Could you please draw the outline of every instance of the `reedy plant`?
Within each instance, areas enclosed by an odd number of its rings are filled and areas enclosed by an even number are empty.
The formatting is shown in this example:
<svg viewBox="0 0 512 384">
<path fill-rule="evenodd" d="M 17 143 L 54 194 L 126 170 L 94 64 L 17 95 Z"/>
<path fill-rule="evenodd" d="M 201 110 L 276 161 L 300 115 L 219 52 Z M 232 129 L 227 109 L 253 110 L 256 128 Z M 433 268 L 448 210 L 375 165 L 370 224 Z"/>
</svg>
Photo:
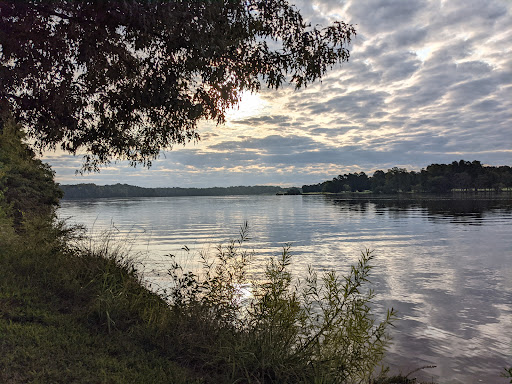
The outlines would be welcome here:
<svg viewBox="0 0 512 384">
<path fill-rule="evenodd" d="M 250 383 L 357 383 L 368 382 L 383 356 L 389 339 L 387 330 L 395 315 L 393 310 L 388 311 L 383 321 L 377 322 L 372 314 L 371 303 L 374 296 L 373 290 L 367 288 L 373 256 L 369 250 L 363 252 L 357 264 L 353 266 L 347 276 L 341 277 L 333 270 L 320 276 L 310 268 L 304 282 L 295 282 L 289 268 L 292 262 L 289 246 L 285 246 L 280 257 L 273 258 L 267 263 L 262 279 L 250 281 L 248 272 L 253 258 L 243 245 L 247 237 L 247 223 L 240 230 L 240 239 L 225 247 L 219 246 L 213 259 L 202 253 L 203 272 L 196 274 L 184 272 L 175 261 L 169 272 L 174 285 L 166 297 L 173 312 L 178 315 L 175 334 L 184 360 L 194 358 L 194 364 L 204 368 L 216 367 L 221 372 L 230 372 L 224 381 Z M 252 285 L 252 297 L 244 302 L 241 287 Z"/>
<path fill-rule="evenodd" d="M 507 368 L 503 369 L 506 371 L 503 374 L 503 375 L 505 378 L 509 378 L 510 379 L 510 383 L 512 384 L 512 367 L 508 368 L 507 370 Z"/>
</svg>

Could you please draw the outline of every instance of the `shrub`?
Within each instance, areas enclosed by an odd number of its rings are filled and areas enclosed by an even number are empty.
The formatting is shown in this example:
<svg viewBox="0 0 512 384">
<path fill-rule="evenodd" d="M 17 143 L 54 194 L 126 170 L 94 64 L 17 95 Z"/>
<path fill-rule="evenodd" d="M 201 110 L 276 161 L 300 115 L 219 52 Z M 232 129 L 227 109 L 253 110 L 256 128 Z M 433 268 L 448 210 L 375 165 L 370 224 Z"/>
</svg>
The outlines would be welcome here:
<svg viewBox="0 0 512 384">
<path fill-rule="evenodd" d="M 240 239 L 225 247 L 219 246 L 213 260 L 206 254 L 201 254 L 203 270 L 197 274 L 186 272 L 175 262 L 169 272 L 174 285 L 165 295 L 177 320 L 175 328 L 176 344 L 182 346 L 180 352 L 184 360 L 203 368 L 217 367 L 220 372 L 229 372 L 229 380 L 233 382 L 326 383 L 367 382 L 383 357 L 388 338 L 386 332 L 394 317 L 394 310 L 388 311 L 383 322 L 376 322 L 370 307 L 374 292 L 367 287 L 373 256 L 370 251 L 363 252 L 358 262 L 344 278 L 332 271 L 319 276 L 310 269 L 304 282 L 295 283 L 289 269 L 292 259 L 288 245 L 284 248 L 282 254 L 268 262 L 262 277 L 250 280 L 248 273 L 253 257 L 242 245 L 247 238 L 247 225 L 241 228 Z"/>
<path fill-rule="evenodd" d="M 54 181 L 54 173 L 49 166 L 38 159 L 32 149 L 24 142 L 25 136 L 20 125 L 15 123 L 12 118 L 0 116 L 0 207 L 3 207 L 3 211 L 13 217 L 16 228 L 20 227 L 24 217 L 50 215 L 58 204 L 62 194 L 58 186 Z"/>
</svg>

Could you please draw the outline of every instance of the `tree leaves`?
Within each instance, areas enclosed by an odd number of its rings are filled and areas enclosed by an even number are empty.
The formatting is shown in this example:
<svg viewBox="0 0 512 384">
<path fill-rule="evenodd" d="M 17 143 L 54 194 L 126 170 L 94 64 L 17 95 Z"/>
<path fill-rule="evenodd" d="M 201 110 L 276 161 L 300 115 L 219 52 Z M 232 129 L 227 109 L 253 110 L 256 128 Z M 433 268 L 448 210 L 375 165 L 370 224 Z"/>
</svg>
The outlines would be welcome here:
<svg viewBox="0 0 512 384">
<path fill-rule="evenodd" d="M 39 149 L 59 147 L 74 154 L 85 152 L 83 170 L 91 171 L 112 160 L 125 159 L 133 163 L 149 166 L 161 149 L 199 139 L 197 124 L 203 118 L 223 123 L 226 109 L 236 104 L 243 90 L 258 91 L 262 84 L 277 89 L 287 80 L 299 88 L 319 79 L 333 64 L 349 59 L 347 47 L 355 33 L 355 28 L 340 21 L 324 29 L 312 28 L 305 24 L 299 12 L 284 0 L 264 1 L 157 1 L 129 0 L 121 2 L 59 0 L 50 2 L 3 0 L 0 4 L 0 103 L 3 109 L 10 109 L 26 129 Z M 269 40 L 276 41 L 279 48 L 270 48 Z"/>
</svg>

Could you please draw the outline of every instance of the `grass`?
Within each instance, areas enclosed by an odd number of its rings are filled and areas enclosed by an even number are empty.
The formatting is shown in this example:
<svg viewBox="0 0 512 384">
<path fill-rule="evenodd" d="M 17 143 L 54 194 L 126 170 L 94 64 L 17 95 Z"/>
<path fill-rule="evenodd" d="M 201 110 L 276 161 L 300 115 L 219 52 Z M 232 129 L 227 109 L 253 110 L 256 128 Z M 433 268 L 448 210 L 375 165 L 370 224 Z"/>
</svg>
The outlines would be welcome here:
<svg viewBox="0 0 512 384">
<path fill-rule="evenodd" d="M 172 356 L 157 341 L 159 328 L 152 316 L 160 315 L 160 321 L 167 308 L 166 303 L 159 297 L 143 288 L 134 270 L 126 263 L 121 263 L 116 257 L 84 252 L 80 253 L 66 245 L 66 232 L 41 220 L 26 225 L 23 234 L 17 234 L 3 226 L 0 238 L 0 265 L 2 276 L 0 282 L 0 383 L 69 383 L 73 382 L 90 383 L 184 383 L 201 382 L 200 378 L 193 372 L 173 361 Z"/>
</svg>

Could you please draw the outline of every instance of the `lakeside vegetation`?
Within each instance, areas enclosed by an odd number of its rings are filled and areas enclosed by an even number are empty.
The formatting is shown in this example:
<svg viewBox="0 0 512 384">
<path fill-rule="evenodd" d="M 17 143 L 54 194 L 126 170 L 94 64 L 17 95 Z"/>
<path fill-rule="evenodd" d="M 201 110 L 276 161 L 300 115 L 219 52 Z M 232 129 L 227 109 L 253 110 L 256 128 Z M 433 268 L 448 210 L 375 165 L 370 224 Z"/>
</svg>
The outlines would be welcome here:
<svg viewBox="0 0 512 384">
<path fill-rule="evenodd" d="M 461 192 L 499 192 L 512 189 L 512 166 L 483 166 L 480 161 L 475 160 L 471 162 L 460 159 L 460 161 L 454 161 L 450 164 L 432 164 L 418 172 L 396 167 L 389 169 L 385 172 L 381 170 L 375 171 L 372 177 L 363 172 L 340 175 L 332 179 L 316 184 L 302 186 L 302 193 L 334 193 L 371 191 L 376 194 L 395 194 L 403 192 L 446 194 L 454 191 Z"/>
<path fill-rule="evenodd" d="M 65 199 L 102 198 L 142 197 L 163 197 L 186 196 L 215 196 L 238 195 L 262 195 L 267 194 L 274 195 L 280 193 L 285 193 L 287 189 L 277 186 L 240 186 L 222 187 L 200 188 L 182 188 L 178 187 L 168 188 L 148 188 L 129 185 L 125 184 L 105 185 L 101 186 L 95 184 L 90 183 L 86 184 L 66 185 L 59 185 L 62 191 Z"/>
<path fill-rule="evenodd" d="M 240 241 L 217 247 L 215 255 L 204 255 L 204 271 L 199 275 L 183 271 L 177 263 L 172 264 L 169 271 L 170 288 L 155 292 L 148 289 L 134 262 L 118 244 L 112 244 L 107 236 L 103 242 L 80 242 L 81 230 L 67 228 L 55 218 L 54 211 L 61 193 L 54 182 L 52 170 L 35 158 L 33 151 L 22 142 L 23 134 L 11 120 L 2 126 L 0 133 L 0 320 L 0 381 L 8 383 L 36 382 L 175 383 L 361 383 L 384 384 L 417 382 L 406 375 L 372 377 L 384 355 L 387 341 L 387 328 L 393 320 L 393 311 L 388 312 L 383 321 L 377 323 L 370 306 L 373 293 L 368 288 L 372 257 L 370 253 L 364 254 L 346 277 L 330 272 L 320 277 L 311 270 L 303 286 L 297 287 L 288 269 L 293 260 L 287 248 L 267 265 L 264 278 L 253 283 L 253 299 L 249 303 L 242 288 L 252 281 L 248 272 L 252 255 L 242 247 L 247 231 L 242 228 Z M 510 378 L 512 370 L 503 372 Z"/>
</svg>

